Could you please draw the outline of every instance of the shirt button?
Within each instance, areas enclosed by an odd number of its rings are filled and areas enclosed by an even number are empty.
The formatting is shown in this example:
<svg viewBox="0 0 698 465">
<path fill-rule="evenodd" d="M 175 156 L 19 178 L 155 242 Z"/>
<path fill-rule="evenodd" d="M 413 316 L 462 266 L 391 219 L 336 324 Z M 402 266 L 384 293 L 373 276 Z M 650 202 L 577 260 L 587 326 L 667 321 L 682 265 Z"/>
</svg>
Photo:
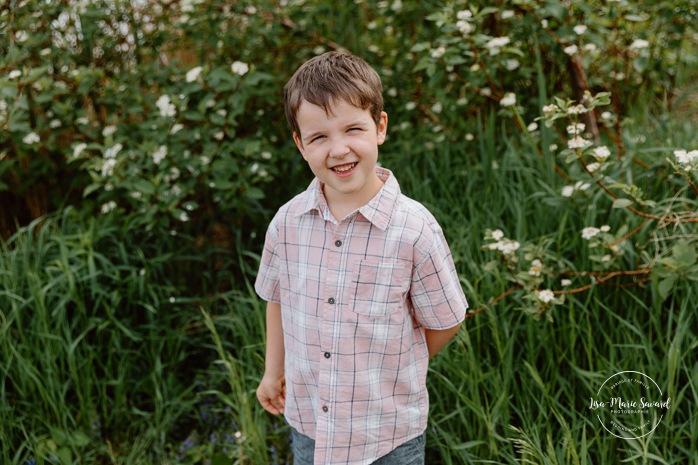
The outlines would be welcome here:
<svg viewBox="0 0 698 465">
<path fill-rule="evenodd" d="M 328 408 L 326 405 L 322 407 L 322 411 L 325 413 L 327 413 L 329 409 Z"/>
<path fill-rule="evenodd" d="M 330 304 L 335 304 L 335 299 L 331 297 L 330 297 L 327 302 Z"/>
<path fill-rule="evenodd" d="M 324 355 L 325 358 L 329 359 L 331 356 L 332 355 L 328 352 L 325 352 Z"/>
<path fill-rule="evenodd" d="M 342 245 L 342 241 L 340 240 L 336 240 L 338 241 L 334 241 L 336 242 L 334 243 L 336 247 L 340 247 Z"/>
</svg>

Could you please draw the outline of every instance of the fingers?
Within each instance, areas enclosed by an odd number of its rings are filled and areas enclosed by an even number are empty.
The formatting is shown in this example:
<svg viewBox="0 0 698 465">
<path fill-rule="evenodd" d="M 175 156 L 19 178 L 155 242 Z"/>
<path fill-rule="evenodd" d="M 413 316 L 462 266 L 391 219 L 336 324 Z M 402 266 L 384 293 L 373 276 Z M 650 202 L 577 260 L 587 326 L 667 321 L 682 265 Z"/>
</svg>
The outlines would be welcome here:
<svg viewBox="0 0 698 465">
<path fill-rule="evenodd" d="M 256 392 L 258 400 L 263 408 L 270 413 L 276 415 L 283 414 L 285 406 L 285 381 L 283 378 L 274 384 L 268 383 L 263 380 Z"/>
</svg>

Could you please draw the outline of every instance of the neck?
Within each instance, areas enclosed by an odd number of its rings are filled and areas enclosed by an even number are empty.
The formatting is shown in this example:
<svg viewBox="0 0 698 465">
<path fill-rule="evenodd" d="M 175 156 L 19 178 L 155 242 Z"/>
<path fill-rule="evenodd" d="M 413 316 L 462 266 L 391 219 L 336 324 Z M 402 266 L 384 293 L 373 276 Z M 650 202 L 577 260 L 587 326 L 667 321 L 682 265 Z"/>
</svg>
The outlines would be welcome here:
<svg viewBox="0 0 698 465">
<path fill-rule="evenodd" d="M 330 211 L 335 218 L 340 221 L 348 215 L 362 207 L 371 201 L 380 191 L 384 184 L 382 180 L 376 175 L 372 181 L 369 189 L 365 189 L 361 197 L 354 194 L 342 194 L 338 192 L 328 190 L 325 185 L 321 186 L 327 202 Z"/>
</svg>

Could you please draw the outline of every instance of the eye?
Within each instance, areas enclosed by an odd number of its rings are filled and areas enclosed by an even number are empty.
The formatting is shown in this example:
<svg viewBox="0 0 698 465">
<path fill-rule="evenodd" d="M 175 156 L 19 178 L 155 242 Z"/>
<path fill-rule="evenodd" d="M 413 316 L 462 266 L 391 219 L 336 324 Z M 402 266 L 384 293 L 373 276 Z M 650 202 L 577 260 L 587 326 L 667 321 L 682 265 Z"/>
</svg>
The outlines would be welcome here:
<svg viewBox="0 0 698 465">
<path fill-rule="evenodd" d="M 353 127 L 348 129 L 348 132 L 355 131 L 363 131 L 363 128 L 357 127 Z"/>
<path fill-rule="evenodd" d="M 317 141 L 325 137 L 326 136 L 320 135 L 312 138 L 309 142 L 312 143 Z"/>
</svg>

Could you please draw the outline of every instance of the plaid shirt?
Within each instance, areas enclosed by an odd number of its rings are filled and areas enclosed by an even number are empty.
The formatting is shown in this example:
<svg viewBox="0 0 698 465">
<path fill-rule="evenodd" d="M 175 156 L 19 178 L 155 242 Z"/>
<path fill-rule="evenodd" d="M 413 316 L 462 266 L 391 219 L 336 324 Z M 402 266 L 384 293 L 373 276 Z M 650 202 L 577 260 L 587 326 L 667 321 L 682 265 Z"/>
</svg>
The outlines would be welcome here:
<svg viewBox="0 0 698 465">
<path fill-rule="evenodd" d="M 397 181 L 389 170 L 377 167 L 376 172 L 384 183 L 382 189 L 369 203 L 338 222 L 330 213 L 318 179 L 279 210 L 269 226 L 255 289 L 263 300 L 281 303 L 285 350 L 286 401 L 285 416 L 292 427 L 316 441 L 315 464 L 368 464 L 424 432 L 427 424 L 428 398 L 426 383 L 428 356 L 424 329 L 449 329 L 464 320 L 467 303 L 459 282 L 448 246 L 437 222 L 425 207 L 401 194 Z"/>
</svg>

